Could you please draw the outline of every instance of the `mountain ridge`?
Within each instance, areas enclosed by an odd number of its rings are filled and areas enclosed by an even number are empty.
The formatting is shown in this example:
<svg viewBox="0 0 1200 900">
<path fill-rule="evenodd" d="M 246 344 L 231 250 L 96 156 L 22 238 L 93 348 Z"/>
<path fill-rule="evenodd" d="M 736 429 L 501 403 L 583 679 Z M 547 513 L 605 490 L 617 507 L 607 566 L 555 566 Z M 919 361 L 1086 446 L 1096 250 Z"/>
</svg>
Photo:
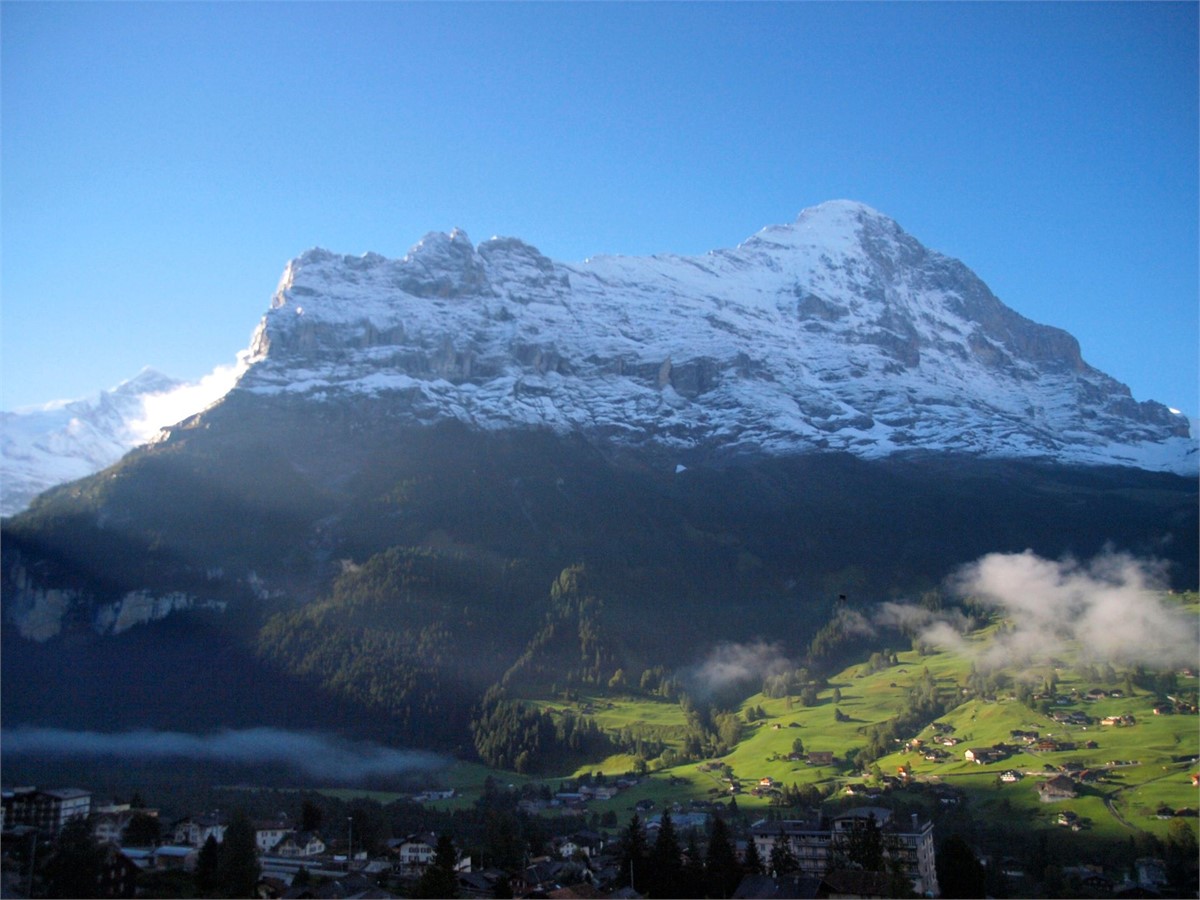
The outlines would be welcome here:
<svg viewBox="0 0 1200 900">
<path fill-rule="evenodd" d="M 399 261 L 372 254 L 349 258 L 314 248 L 291 261 L 251 344 L 252 365 L 235 389 L 263 394 L 290 393 L 324 401 L 352 395 L 405 397 L 415 422 L 451 417 L 480 428 L 529 427 L 589 431 L 616 443 L 662 443 L 679 451 L 784 453 L 839 449 L 869 458 L 913 450 L 946 450 L 993 456 L 1021 456 L 1192 473 L 1200 458 L 1186 418 L 1153 401 L 1135 402 L 1128 388 L 1084 362 L 1077 340 L 1061 329 L 1035 323 L 1003 305 L 963 263 L 927 249 L 887 217 L 859 203 L 834 201 L 802 212 L 791 225 L 769 226 L 731 250 L 714 250 L 703 256 L 595 257 L 576 265 L 553 262 L 517 238 L 494 238 L 475 246 L 464 232 L 430 233 Z"/>
<path fill-rule="evenodd" d="M 1154 561 L 1173 587 L 1197 584 L 1196 450 L 1185 420 L 1087 365 L 1073 337 L 1009 311 L 964 264 L 928 250 L 889 219 L 853 203 L 822 207 L 707 256 L 606 257 L 561 265 L 520 240 L 500 237 L 475 245 L 463 231 L 429 235 L 400 260 L 310 250 L 289 264 L 230 391 L 99 474 L 50 490 L 3 524 L 3 646 L 4 715 L 11 722 L 219 727 L 231 721 L 361 729 L 366 736 L 463 749 L 476 722 L 502 736 L 522 718 L 496 692 L 515 679 L 570 686 L 688 665 L 718 642 L 769 639 L 801 657 L 842 594 L 873 601 L 934 591 L 956 569 L 995 551 L 1088 559 L 1110 550 Z M 194 677 L 219 652 L 221 672 Z"/>
<path fill-rule="evenodd" d="M 92 399 L 2 414 L 0 515 L 18 513 L 39 491 L 102 469 L 176 420 L 186 419 L 232 390 L 320 399 L 389 397 L 391 413 L 422 424 L 448 417 L 478 428 L 547 427 L 560 433 L 576 430 L 635 449 L 658 445 L 688 465 L 729 455 L 844 450 L 866 458 L 925 451 L 1036 458 L 1197 474 L 1200 460 L 1194 424 L 1160 403 L 1134 400 L 1128 388 L 1085 363 L 1077 340 L 1062 329 L 1036 323 L 1005 306 L 964 263 L 924 247 L 889 217 L 857 201 L 836 200 L 802 211 L 792 223 L 767 226 L 736 246 L 699 255 L 595 256 L 576 264 L 556 263 L 519 238 L 492 238 L 476 246 L 461 229 L 429 233 L 398 261 L 371 252 L 355 258 L 314 247 L 292 260 L 237 367 L 217 369 L 192 399 L 155 412 L 126 396 L 142 376 Z M 151 401 L 197 385 L 142 385 Z"/>
</svg>

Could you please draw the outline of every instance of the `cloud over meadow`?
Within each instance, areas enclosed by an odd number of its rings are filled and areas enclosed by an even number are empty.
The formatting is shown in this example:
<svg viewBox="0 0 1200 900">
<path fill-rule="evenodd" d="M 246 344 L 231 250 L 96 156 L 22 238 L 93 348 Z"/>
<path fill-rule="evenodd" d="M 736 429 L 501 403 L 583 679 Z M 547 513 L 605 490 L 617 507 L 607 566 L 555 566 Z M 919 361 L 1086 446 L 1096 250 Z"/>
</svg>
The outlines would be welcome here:
<svg viewBox="0 0 1200 900">
<path fill-rule="evenodd" d="M 1140 663 L 1156 668 L 1195 664 L 1200 649 L 1200 633 L 1194 616 L 1188 616 L 1164 603 L 1160 597 L 1166 583 L 1162 564 L 1119 553 L 1107 553 L 1085 562 L 1068 559 L 1048 561 L 1028 551 L 1017 554 L 992 553 L 958 570 L 949 582 L 957 594 L 973 598 L 993 608 L 1011 623 L 1011 629 L 997 635 L 991 647 L 983 652 L 983 661 L 998 664 L 1058 654 L 1075 641 L 1083 654 L 1094 661 L 1128 665 Z M 943 619 L 931 622 L 921 630 L 921 636 L 930 643 L 963 649 L 963 642 L 954 624 Z"/>
<path fill-rule="evenodd" d="M 1109 551 L 1089 561 L 1043 559 L 1029 550 L 1022 553 L 992 553 L 958 569 L 945 583 L 951 593 L 990 608 L 1007 623 L 985 643 L 968 640 L 965 635 L 979 625 L 959 608 L 934 610 L 912 603 L 885 602 L 867 611 L 841 607 L 834 613 L 842 633 L 872 638 L 888 631 L 902 631 L 928 645 L 965 654 L 986 667 L 1009 666 L 1063 655 L 1069 648 L 1077 648 L 1086 661 L 1124 666 L 1142 664 L 1154 670 L 1195 664 L 1200 654 L 1200 622 L 1163 601 L 1166 579 L 1163 564 Z M 788 658 L 779 644 L 760 641 L 749 643 L 721 643 L 685 674 L 685 682 L 701 697 L 789 670 L 801 664 Z"/>
</svg>

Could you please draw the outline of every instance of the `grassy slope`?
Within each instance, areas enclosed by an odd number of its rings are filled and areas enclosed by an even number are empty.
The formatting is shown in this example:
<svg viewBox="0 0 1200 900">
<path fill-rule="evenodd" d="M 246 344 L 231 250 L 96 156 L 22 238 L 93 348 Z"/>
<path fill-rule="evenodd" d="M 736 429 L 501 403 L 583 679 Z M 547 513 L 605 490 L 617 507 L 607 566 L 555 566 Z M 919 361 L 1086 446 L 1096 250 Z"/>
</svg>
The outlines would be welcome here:
<svg viewBox="0 0 1200 900">
<path fill-rule="evenodd" d="M 1138 723 L 1129 727 L 1063 725 L 1002 694 L 996 701 L 970 699 L 941 717 L 962 741 L 943 762 L 930 762 L 901 748 L 877 761 L 884 774 L 894 774 L 900 765 L 908 765 L 920 781 L 942 781 L 967 790 L 978 814 L 1000 811 L 1052 829 L 1057 814 L 1068 809 L 1087 821 L 1088 834 L 1121 839 L 1133 833 L 1130 826 L 1165 837 L 1168 822 L 1155 817 L 1158 806 L 1197 808 L 1200 802 L 1189 778 L 1200 755 L 1200 718 L 1185 715 L 1153 716 L 1153 696 L 1139 689 L 1133 695 L 1054 708 L 1083 711 L 1096 720 L 1106 715 L 1133 714 Z M 903 705 L 907 689 L 928 670 L 946 692 L 957 691 L 971 671 L 968 657 L 948 652 L 898 654 L 898 664 L 871 674 L 863 664 L 850 667 L 834 676 L 814 707 L 804 708 L 798 702 L 753 695 L 744 701 L 741 712 L 761 706 L 768 718 L 747 724 L 735 749 L 718 762 L 730 766 L 746 791 L 763 776 L 787 785 L 815 784 L 839 797 L 847 784 L 864 782 L 841 764 L 847 752 L 864 746 L 863 727 L 894 717 Z M 623 815 L 641 799 L 654 799 L 658 804 L 729 796 L 720 772 L 695 762 L 655 771 L 650 779 L 594 810 L 614 809 Z M 596 697 L 581 696 L 579 703 L 592 703 L 597 723 L 609 730 L 632 725 L 676 748 L 685 721 L 677 703 L 643 697 Z M 1036 793 L 1046 764 L 1078 763 L 1095 769 L 1115 760 L 1136 763 L 1107 770 L 1101 782 L 1083 787 L 1075 799 L 1043 804 Z M 1011 730 L 1029 730 L 1079 744 L 1080 750 L 1048 753 L 1020 752 L 1001 762 L 981 766 L 963 759 L 965 748 L 1011 741 Z M 465 794 L 458 802 L 469 802 L 477 794 L 487 769 L 457 766 L 450 781 Z M 1074 657 L 1066 652 L 1056 673 L 1060 695 L 1106 685 L 1082 681 L 1071 667 Z M 786 759 L 797 736 L 803 740 L 805 751 L 833 751 L 836 766 L 816 767 Z M 612 776 L 630 770 L 634 759 L 621 755 L 593 761 L 564 777 L 600 770 Z M 740 808 L 767 810 L 770 800 L 738 794 Z M 999 783 L 998 775 L 1009 768 L 1029 774 L 1016 784 Z M 850 721 L 835 722 L 833 688 L 841 690 L 840 709 Z M 1200 599 L 1191 594 L 1184 607 L 1200 616 Z M 971 636 L 981 647 L 989 640 L 990 628 Z M 538 705 L 561 710 L 563 701 L 535 700 Z M 1051 670 L 1045 667 L 1027 670 L 1040 680 Z M 505 783 L 516 783 L 510 773 L 491 773 Z M 1181 679 L 1181 688 L 1195 687 L 1195 679 Z M 934 731 L 926 726 L 918 736 L 928 740 Z M 1096 740 L 1098 748 L 1082 749 L 1087 740 Z"/>
</svg>

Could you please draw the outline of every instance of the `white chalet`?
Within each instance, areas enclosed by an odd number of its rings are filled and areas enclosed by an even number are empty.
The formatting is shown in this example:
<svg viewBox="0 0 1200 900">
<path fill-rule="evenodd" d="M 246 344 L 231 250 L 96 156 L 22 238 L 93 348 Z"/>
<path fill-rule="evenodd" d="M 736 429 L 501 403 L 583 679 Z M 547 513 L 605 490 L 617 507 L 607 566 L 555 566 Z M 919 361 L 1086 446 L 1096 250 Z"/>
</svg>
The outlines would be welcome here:
<svg viewBox="0 0 1200 900">
<path fill-rule="evenodd" d="M 396 851 L 399 858 L 399 864 L 402 872 L 409 873 L 424 869 L 431 861 L 436 849 L 437 837 L 431 833 L 424 833 L 410 835 L 400 842 Z"/>
<path fill-rule="evenodd" d="M 284 857 L 311 857 L 319 855 L 325 852 L 327 846 L 315 832 L 300 832 L 290 831 L 276 844 L 272 851 L 274 855 Z"/>
</svg>

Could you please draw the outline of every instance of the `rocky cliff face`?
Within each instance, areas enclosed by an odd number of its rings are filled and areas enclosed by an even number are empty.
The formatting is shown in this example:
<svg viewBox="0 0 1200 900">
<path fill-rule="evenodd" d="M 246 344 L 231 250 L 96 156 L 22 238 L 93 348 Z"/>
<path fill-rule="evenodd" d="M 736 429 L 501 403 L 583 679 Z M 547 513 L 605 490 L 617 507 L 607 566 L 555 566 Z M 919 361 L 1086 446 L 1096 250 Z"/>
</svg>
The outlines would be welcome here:
<svg viewBox="0 0 1200 900">
<path fill-rule="evenodd" d="M 575 266 L 554 262 L 519 240 L 497 237 L 474 246 L 462 231 L 429 235 L 400 260 L 309 251 L 290 263 L 251 347 L 255 362 L 235 390 L 327 402 L 371 397 L 392 415 L 421 422 L 452 419 L 486 430 L 534 426 L 589 435 L 618 445 L 667 447 L 684 462 L 708 456 L 843 450 L 867 459 L 923 449 L 1195 473 L 1199 455 L 1185 418 L 1154 402 L 1136 402 L 1126 387 L 1083 361 L 1077 341 L 1063 330 L 1033 323 L 1007 307 L 964 264 L 927 249 L 890 219 L 860 204 L 836 200 L 803 212 L 791 225 L 767 227 L 737 247 L 700 256 L 599 257 Z"/>
</svg>

